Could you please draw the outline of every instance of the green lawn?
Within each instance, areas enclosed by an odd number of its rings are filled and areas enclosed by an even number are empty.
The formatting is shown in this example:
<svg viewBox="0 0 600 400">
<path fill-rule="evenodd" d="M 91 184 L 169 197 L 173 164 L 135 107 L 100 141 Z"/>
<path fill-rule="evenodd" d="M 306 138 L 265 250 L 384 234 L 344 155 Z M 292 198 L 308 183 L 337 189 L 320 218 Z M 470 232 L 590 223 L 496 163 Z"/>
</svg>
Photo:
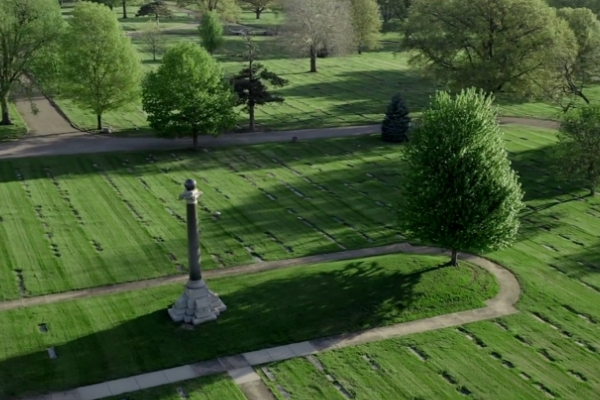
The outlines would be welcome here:
<svg viewBox="0 0 600 400">
<path fill-rule="evenodd" d="M 191 400 L 247 400 L 245 396 L 232 379 L 225 375 L 211 376 L 184 382 L 173 385 L 168 385 L 151 389 L 145 390 L 139 392 L 112 397 L 106 400 L 180 400 L 183 398 Z"/>
<path fill-rule="evenodd" d="M 390 99 L 397 91 L 404 95 L 412 112 L 419 113 L 427 106 L 430 96 L 443 87 L 437 86 L 408 66 L 406 53 L 397 53 L 399 38 L 397 33 L 386 33 L 382 39 L 382 48 L 360 55 L 356 54 L 341 58 L 335 57 L 318 60 L 319 73 L 314 74 L 308 73 L 309 60 L 290 57 L 278 37 L 255 36 L 259 44 L 261 61 L 271 70 L 287 78 L 291 84 L 276 91 L 287 100 L 283 103 L 258 108 L 256 118 L 262 130 L 281 130 L 373 124 L 380 123 Z M 104 118 L 105 124 L 125 133 L 150 133 L 141 103 L 133 106 L 133 110 L 107 113 Z M 557 118 L 558 108 L 545 103 L 499 99 L 501 114 L 515 116 L 530 116 L 542 118 Z M 240 56 L 244 47 L 242 37 L 226 36 L 225 44 L 215 55 L 229 76 L 242 68 Z M 96 117 L 91 113 L 80 109 L 67 100 L 56 99 L 59 104 L 76 125 L 90 129 L 95 129 Z M 283 21 L 283 16 L 276 17 L 273 13 L 266 13 L 261 20 L 256 20 L 253 13 L 244 12 L 239 21 L 257 29 L 274 27 Z M 170 44 L 185 40 L 199 41 L 196 26 L 183 26 L 165 32 L 166 41 Z M 139 37 L 133 39 L 147 69 L 155 68 L 158 64 L 151 61 L 151 54 L 143 49 Z M 600 99 L 600 85 L 585 92 L 591 99 Z M 241 113 L 238 123 L 241 127 L 247 123 L 245 115 Z M 129 30 L 134 22 L 123 22 Z"/>
<path fill-rule="evenodd" d="M 16 108 L 14 103 L 9 103 L 9 111 L 13 124 L 9 126 L 0 126 L 0 141 L 10 140 L 17 139 L 23 136 L 27 133 L 27 128 Z"/>
<path fill-rule="evenodd" d="M 399 254 L 278 270 L 257 274 L 208 280 L 210 287 L 221 296 L 228 309 L 215 323 L 204 325 L 196 331 L 184 330 L 169 321 L 165 308 L 174 302 L 182 290 L 182 285 L 172 285 L 114 295 L 79 300 L 0 313 L 0 375 L 0 398 L 28 393 L 58 390 L 175 366 L 196 361 L 284 344 L 459 311 L 483 307 L 484 301 L 497 293 L 497 285 L 494 278 L 479 268 L 466 263 L 460 268 L 443 267 L 448 258 Z M 54 346 L 59 357 L 52 361 L 45 350 Z M 40 323 L 47 323 L 48 333 L 42 333 L 37 329 Z"/>
</svg>

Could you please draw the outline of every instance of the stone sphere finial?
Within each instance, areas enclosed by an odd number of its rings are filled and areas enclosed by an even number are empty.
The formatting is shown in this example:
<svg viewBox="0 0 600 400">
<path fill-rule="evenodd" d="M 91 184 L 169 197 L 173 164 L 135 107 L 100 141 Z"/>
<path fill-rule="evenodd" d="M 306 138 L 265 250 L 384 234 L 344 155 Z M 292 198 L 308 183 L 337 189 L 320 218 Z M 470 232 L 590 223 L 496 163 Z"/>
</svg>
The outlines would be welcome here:
<svg viewBox="0 0 600 400">
<path fill-rule="evenodd" d="M 187 179 L 184 184 L 185 189 L 189 191 L 192 191 L 196 189 L 196 181 L 192 179 Z"/>
</svg>

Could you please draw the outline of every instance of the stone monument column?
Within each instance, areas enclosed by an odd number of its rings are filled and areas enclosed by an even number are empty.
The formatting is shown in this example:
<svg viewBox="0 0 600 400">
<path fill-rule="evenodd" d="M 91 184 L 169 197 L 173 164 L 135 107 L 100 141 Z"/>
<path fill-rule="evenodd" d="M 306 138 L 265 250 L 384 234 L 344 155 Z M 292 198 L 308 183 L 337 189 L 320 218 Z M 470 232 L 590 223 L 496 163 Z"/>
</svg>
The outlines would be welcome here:
<svg viewBox="0 0 600 400">
<path fill-rule="evenodd" d="M 196 325 L 206 322 L 216 320 L 220 313 L 226 311 L 227 308 L 217 295 L 209 290 L 206 284 L 202 278 L 200 262 L 200 251 L 199 234 L 197 222 L 197 202 L 202 193 L 196 189 L 196 181 L 189 179 L 183 184 L 186 190 L 180 195 L 180 199 L 186 200 L 187 206 L 188 261 L 189 265 L 189 279 L 185 287 L 184 292 L 172 307 L 167 310 L 173 321 L 186 323 Z"/>
</svg>

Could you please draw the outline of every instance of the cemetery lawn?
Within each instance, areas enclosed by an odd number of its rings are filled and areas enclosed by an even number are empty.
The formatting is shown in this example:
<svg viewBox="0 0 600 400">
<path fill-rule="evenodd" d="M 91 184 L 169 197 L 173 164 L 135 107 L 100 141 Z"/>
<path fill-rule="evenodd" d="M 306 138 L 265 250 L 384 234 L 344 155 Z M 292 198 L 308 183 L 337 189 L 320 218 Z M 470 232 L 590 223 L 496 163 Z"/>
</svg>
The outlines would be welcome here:
<svg viewBox="0 0 600 400">
<path fill-rule="evenodd" d="M 209 279 L 210 288 L 220 295 L 228 309 L 216 322 L 204 325 L 195 331 L 185 330 L 170 320 L 165 309 L 176 300 L 184 287 L 180 284 L 162 286 L 115 295 L 101 296 L 15 310 L 0 313 L 0 373 L 0 398 L 60 390 L 243 352 L 455 312 L 484 307 L 484 301 L 497 294 L 498 286 L 493 276 L 476 266 L 462 262 L 460 268 L 445 267 L 448 257 L 397 254 L 290 268 L 248 275 Z M 58 358 L 50 360 L 46 348 L 55 347 Z M 40 332 L 38 324 L 46 324 L 47 333 Z"/>
<path fill-rule="evenodd" d="M 411 111 L 417 116 L 428 104 L 430 96 L 443 87 L 436 85 L 408 66 L 408 53 L 396 53 L 399 47 L 399 34 L 387 32 L 382 39 L 382 47 L 378 50 L 348 56 L 343 58 L 336 57 L 317 60 L 319 73 L 308 73 L 309 60 L 293 58 L 285 51 L 277 37 L 255 36 L 260 49 L 261 62 L 270 70 L 289 80 L 289 85 L 275 91 L 287 100 L 283 103 L 258 107 L 255 117 L 260 130 L 284 130 L 376 124 L 380 123 L 391 97 L 398 92 L 404 96 Z M 132 109 L 105 113 L 103 119 L 105 124 L 124 134 L 152 134 L 139 102 Z M 539 102 L 513 101 L 500 98 L 497 102 L 503 115 L 554 119 L 559 109 L 552 105 Z M 230 34 L 225 37 L 225 45 L 214 54 L 229 77 L 238 71 L 244 66 L 239 55 L 243 52 L 244 44 L 241 37 Z M 96 128 L 96 117 L 91 112 L 83 110 L 69 101 L 58 98 L 57 103 L 77 126 L 92 130 Z M 196 25 L 184 25 L 176 29 L 176 23 L 163 33 L 167 46 L 182 41 L 199 41 Z M 255 29 L 265 28 L 272 29 L 283 20 L 283 16 L 277 18 L 271 13 L 266 13 L 258 21 L 252 12 L 244 12 L 239 20 Z M 161 63 L 152 61 L 151 53 L 145 50 L 141 38 L 133 36 L 132 41 L 138 50 L 147 71 L 156 68 Z M 600 99 L 600 85 L 586 89 L 586 95 L 593 100 Z M 130 30 L 141 24 L 131 19 L 121 21 L 125 29 Z M 241 113 L 238 122 L 239 127 L 247 126 L 247 116 Z M 240 30 L 242 26 L 234 25 L 225 32 Z"/>
<path fill-rule="evenodd" d="M 17 139 L 27 134 L 27 128 L 16 108 L 15 104 L 11 102 L 9 105 L 9 113 L 10 113 L 13 125 L 7 126 L 0 125 L 0 141 L 10 140 Z"/>
<path fill-rule="evenodd" d="M 244 394 L 229 376 L 223 375 L 210 376 L 183 382 L 176 384 L 163 386 L 128 394 L 111 397 L 105 400 L 181 400 L 182 398 L 192 400 L 247 400 Z M 183 397 L 180 393 L 183 393 L 189 397 Z"/>
</svg>

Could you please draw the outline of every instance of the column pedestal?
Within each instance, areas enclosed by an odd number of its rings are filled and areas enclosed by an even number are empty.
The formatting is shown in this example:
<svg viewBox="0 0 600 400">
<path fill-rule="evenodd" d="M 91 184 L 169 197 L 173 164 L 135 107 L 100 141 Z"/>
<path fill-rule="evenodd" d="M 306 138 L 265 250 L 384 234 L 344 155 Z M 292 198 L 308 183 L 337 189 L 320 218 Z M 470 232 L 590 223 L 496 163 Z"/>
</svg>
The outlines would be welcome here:
<svg viewBox="0 0 600 400">
<path fill-rule="evenodd" d="M 196 281 L 188 281 L 186 285 L 183 293 L 172 307 L 168 309 L 168 313 L 173 321 L 197 325 L 207 322 L 216 320 L 220 313 L 224 312 L 227 308 L 218 295 L 210 291 L 203 279 Z"/>
</svg>

